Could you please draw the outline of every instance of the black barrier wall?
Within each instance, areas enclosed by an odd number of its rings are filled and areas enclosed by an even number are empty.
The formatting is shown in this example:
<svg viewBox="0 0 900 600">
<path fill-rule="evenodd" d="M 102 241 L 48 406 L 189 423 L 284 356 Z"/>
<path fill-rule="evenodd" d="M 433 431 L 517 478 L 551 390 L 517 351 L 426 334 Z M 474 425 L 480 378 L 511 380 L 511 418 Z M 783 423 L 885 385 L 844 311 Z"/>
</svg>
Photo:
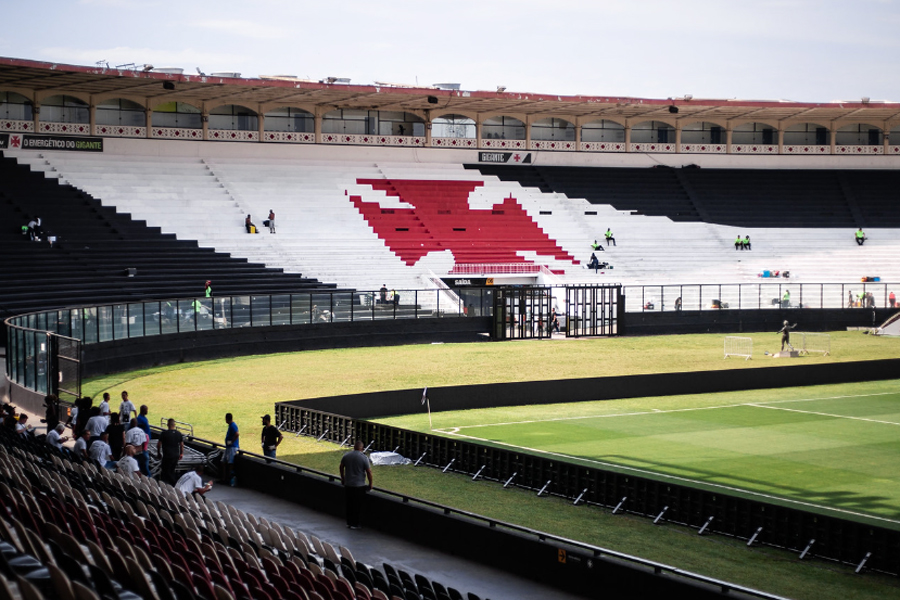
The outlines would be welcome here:
<svg viewBox="0 0 900 600">
<path fill-rule="evenodd" d="M 709 486 L 702 488 L 688 486 L 664 476 L 636 475 L 626 470 L 601 469 L 531 454 L 387 426 L 362 420 L 373 415 L 405 414 L 422 410 L 420 390 L 408 390 L 280 403 L 276 405 L 276 420 L 287 429 L 340 443 L 352 439 L 362 440 L 374 450 L 394 450 L 419 462 L 457 472 L 629 512 L 744 539 L 801 553 L 814 540 L 809 554 L 854 565 L 868 556 L 867 568 L 900 575 L 900 531 L 796 508 L 789 502 L 766 501 L 737 496 Z M 432 408 L 451 410 L 467 408 L 705 392 L 896 378 L 900 360 L 892 359 L 840 365 L 811 365 L 690 374 L 684 373 L 516 384 L 428 388 Z M 617 389 L 628 389 L 630 396 L 615 396 Z"/>
</svg>

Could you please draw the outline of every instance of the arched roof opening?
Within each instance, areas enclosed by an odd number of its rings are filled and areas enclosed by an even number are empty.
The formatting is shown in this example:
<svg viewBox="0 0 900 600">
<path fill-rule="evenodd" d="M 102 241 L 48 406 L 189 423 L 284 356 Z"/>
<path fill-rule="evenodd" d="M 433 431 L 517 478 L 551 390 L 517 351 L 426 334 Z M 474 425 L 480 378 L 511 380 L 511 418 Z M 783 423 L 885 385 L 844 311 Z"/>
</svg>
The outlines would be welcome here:
<svg viewBox="0 0 900 600">
<path fill-rule="evenodd" d="M 136 126 L 140 127 L 146 125 L 145 108 L 140 104 L 130 100 L 119 98 L 111 98 L 98 103 L 95 110 L 95 121 L 97 125 L 122 126 Z"/>
<path fill-rule="evenodd" d="M 609 120 L 595 120 L 582 125 L 581 142 L 588 142 L 615 143 L 624 143 L 625 139 L 625 128 L 623 124 Z"/>
<path fill-rule="evenodd" d="M 796 123 L 784 129 L 784 145 L 830 145 L 830 135 L 827 127 L 816 123 Z"/>
<path fill-rule="evenodd" d="M 40 116 L 40 120 L 46 122 L 86 124 L 90 122 L 90 108 L 87 103 L 73 96 L 65 95 L 55 95 L 46 98 L 41 103 Z"/>
<path fill-rule="evenodd" d="M 840 127 L 835 133 L 835 141 L 836 145 L 845 145 L 878 146 L 883 144 L 884 135 L 882 129 L 874 125 L 859 123 Z"/>
<path fill-rule="evenodd" d="M 685 124 L 682 128 L 681 139 L 681 144 L 724 144 L 726 140 L 725 130 L 720 124 L 703 121 Z"/>
<path fill-rule="evenodd" d="M 315 118 L 313 114 L 305 110 L 288 106 L 273 109 L 265 113 L 264 127 L 266 131 L 285 132 L 308 133 L 313 133 L 315 128 Z"/>
<path fill-rule="evenodd" d="M 526 140 L 526 126 L 524 122 L 516 118 L 502 115 L 488 118 L 482 122 L 482 138 L 487 139 Z"/>
<path fill-rule="evenodd" d="M 457 114 L 445 114 L 432 120 L 432 137 L 449 138 L 476 139 L 476 121 L 469 117 Z"/>
<path fill-rule="evenodd" d="M 395 136 L 425 136 L 425 121 L 419 116 L 408 112 L 343 109 L 339 109 L 325 114 L 322 121 L 322 133 L 351 135 L 356 134 Z"/>
<path fill-rule="evenodd" d="M 196 129 L 202 129 L 202 112 L 200 108 L 190 104 L 179 102 L 165 102 L 154 107 L 151 118 L 152 127 L 162 127 Z"/>
<path fill-rule="evenodd" d="M 778 132 L 776 128 L 768 124 L 757 122 L 750 122 L 735 126 L 732 130 L 732 144 L 774 145 L 778 143 Z"/>
<path fill-rule="evenodd" d="M 675 140 L 675 130 L 673 126 L 665 122 L 659 121 L 644 121 L 631 126 L 631 143 L 673 143 Z"/>
<path fill-rule="evenodd" d="M 15 92 L 7 91 L 0 91 L 0 119 L 21 120 L 26 120 L 31 121 L 34 117 L 33 104 L 28 98 Z"/>
<path fill-rule="evenodd" d="M 258 131 L 258 117 L 257 112 L 245 106 L 234 104 L 219 105 L 209 111 L 209 129 L 244 131 Z"/>
<path fill-rule="evenodd" d="M 538 141 L 575 141 L 575 125 L 567 120 L 556 118 L 545 118 L 531 124 L 531 139 Z"/>
</svg>

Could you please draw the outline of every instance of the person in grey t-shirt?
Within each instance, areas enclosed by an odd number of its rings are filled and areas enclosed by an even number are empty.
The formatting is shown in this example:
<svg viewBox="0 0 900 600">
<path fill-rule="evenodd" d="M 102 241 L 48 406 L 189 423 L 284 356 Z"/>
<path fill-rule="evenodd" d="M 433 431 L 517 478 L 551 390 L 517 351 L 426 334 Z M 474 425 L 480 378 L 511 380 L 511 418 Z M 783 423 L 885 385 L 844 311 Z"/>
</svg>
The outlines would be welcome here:
<svg viewBox="0 0 900 600">
<path fill-rule="evenodd" d="M 373 488 L 373 477 L 369 460 L 363 452 L 364 447 L 362 441 L 356 441 L 353 451 L 346 453 L 342 458 L 340 464 L 341 481 L 345 489 L 347 526 L 351 529 L 361 529 L 361 520 L 363 504 L 363 499 L 366 493 Z"/>
</svg>

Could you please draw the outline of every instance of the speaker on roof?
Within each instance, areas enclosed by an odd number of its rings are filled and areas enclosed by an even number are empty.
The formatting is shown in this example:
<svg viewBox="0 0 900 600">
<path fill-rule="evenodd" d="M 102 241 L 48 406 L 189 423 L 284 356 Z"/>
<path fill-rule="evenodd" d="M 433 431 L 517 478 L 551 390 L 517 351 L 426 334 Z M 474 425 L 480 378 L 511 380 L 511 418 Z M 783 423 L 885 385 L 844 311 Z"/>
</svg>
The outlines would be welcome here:
<svg viewBox="0 0 900 600">
<path fill-rule="evenodd" d="M 679 111 L 678 107 L 674 105 L 670 105 L 668 108 L 669 113 L 673 114 L 677 114 Z"/>
<path fill-rule="evenodd" d="M 166 90 L 175 90 L 175 83 L 170 81 L 164 81 L 163 84 L 163 88 Z"/>
<path fill-rule="evenodd" d="M 438 98 L 433 96 L 428 96 L 427 98 L 427 102 L 430 104 L 437 104 L 438 102 Z"/>
</svg>

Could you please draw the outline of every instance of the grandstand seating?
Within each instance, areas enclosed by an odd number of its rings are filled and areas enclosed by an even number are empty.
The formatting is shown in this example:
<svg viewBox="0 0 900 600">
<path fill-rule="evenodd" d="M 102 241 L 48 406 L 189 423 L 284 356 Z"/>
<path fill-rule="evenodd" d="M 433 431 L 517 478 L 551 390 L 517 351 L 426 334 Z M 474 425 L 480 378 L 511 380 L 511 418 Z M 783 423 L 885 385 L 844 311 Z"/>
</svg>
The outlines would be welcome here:
<svg viewBox="0 0 900 600">
<path fill-rule="evenodd" d="M 448 600 L 462 597 L 459 592 L 417 574 L 413 576 L 386 563 L 382 569 L 356 561 L 348 548 L 336 549 L 326 541 L 200 496 L 184 496 L 167 484 L 148 478 L 128 479 L 27 436 L 23 437 L 2 427 L 0 439 L 0 598 L 50 599 L 157 600 L 363 600 L 397 598 L 404 600 Z"/>
<path fill-rule="evenodd" d="M 7 226 L 0 235 L 0 245 L 4 258 L 0 271 L 4 281 L 0 312 L 6 316 L 33 310 L 74 305 L 202 295 L 204 280 L 212 279 L 215 292 L 222 295 L 280 293 L 335 288 L 299 275 L 285 275 L 278 269 L 272 269 L 197 246 L 196 242 L 179 240 L 102 204 L 85 193 L 16 164 L 14 159 L 1 158 L 0 166 L 0 217 Z M 54 245 L 31 242 L 21 234 L 21 227 L 34 216 L 42 216 L 44 231 L 58 238 Z M 136 269 L 136 276 L 127 277 L 127 269 Z"/>
<path fill-rule="evenodd" d="M 102 201 L 183 239 L 267 265 L 360 290 L 431 288 L 459 262 L 522 264 L 528 260 L 546 266 L 558 276 L 542 276 L 540 283 L 586 283 L 661 284 L 758 282 L 757 275 L 766 270 L 790 271 L 795 282 L 849 282 L 876 275 L 884 281 L 900 281 L 900 266 L 895 259 L 900 243 L 896 228 L 900 213 L 889 202 L 897 176 L 890 172 L 760 170 L 599 168 L 452 164 L 215 157 L 192 158 L 119 154 L 83 155 L 75 153 L 14 151 L 19 160 L 90 193 Z M 481 217 L 452 225 L 457 216 L 421 206 L 420 192 L 406 187 L 414 180 L 425 182 L 414 187 L 440 186 L 458 191 L 453 207 L 462 210 L 465 190 L 468 215 Z M 533 224 L 517 232 L 505 228 L 475 232 L 475 227 L 484 227 L 511 197 Z M 615 267 L 598 274 L 584 268 L 592 251 L 589 244 L 610 227 L 619 245 L 597 256 Z M 242 218 L 249 213 L 259 226 L 271 207 L 277 214 L 278 234 L 245 235 Z M 862 249 L 853 244 L 852 232 L 862 219 L 870 238 Z M 752 252 L 734 252 L 733 240 L 738 235 L 751 235 Z M 544 239 L 539 246 L 531 236 L 533 226 Z M 386 234 L 381 219 L 393 226 Z"/>
</svg>

